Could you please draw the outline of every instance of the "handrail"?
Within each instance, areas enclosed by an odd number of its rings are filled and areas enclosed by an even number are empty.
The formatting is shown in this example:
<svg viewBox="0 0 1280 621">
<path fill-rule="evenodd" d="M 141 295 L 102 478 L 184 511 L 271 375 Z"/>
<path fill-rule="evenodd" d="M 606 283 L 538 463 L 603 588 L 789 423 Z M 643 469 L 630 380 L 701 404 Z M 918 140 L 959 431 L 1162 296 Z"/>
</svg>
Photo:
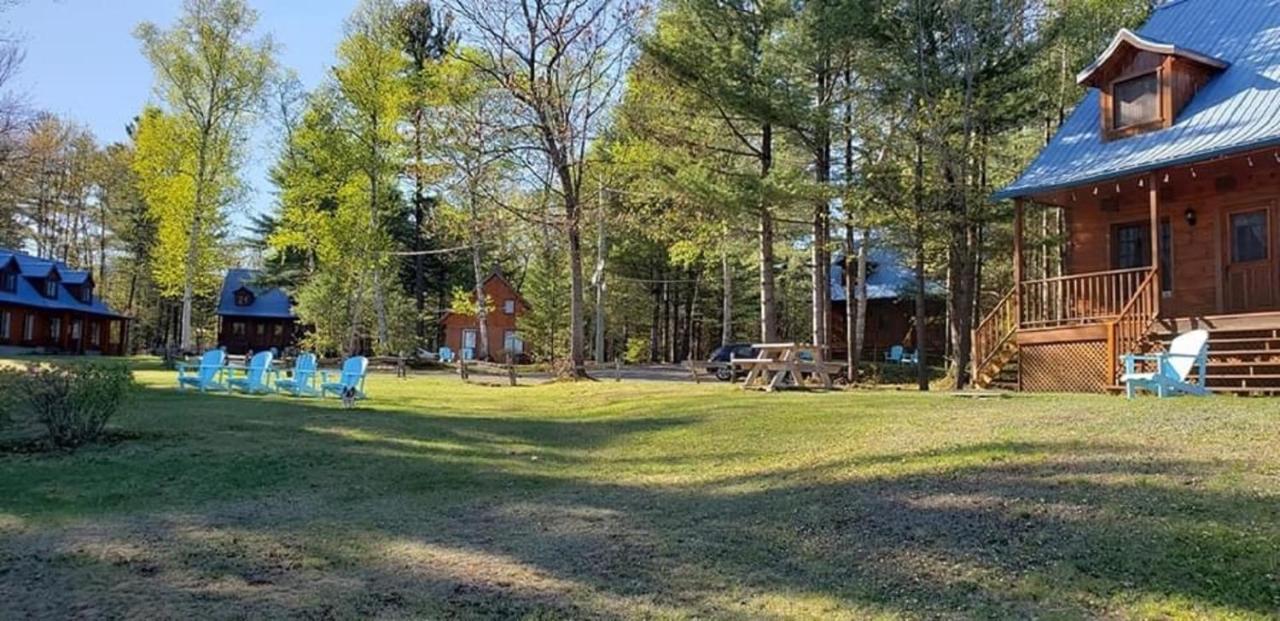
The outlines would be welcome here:
<svg viewBox="0 0 1280 621">
<path fill-rule="evenodd" d="M 1120 376 L 1119 357 L 1123 354 L 1134 353 L 1147 335 L 1152 322 L 1156 321 L 1159 311 L 1159 290 L 1156 270 L 1151 269 L 1115 320 L 1108 324 L 1108 370 L 1111 381 L 1118 381 Z"/>
<path fill-rule="evenodd" d="M 988 364 L 1010 338 L 1015 337 L 1018 327 L 1018 305 L 1014 290 L 1010 290 L 983 319 L 974 330 L 972 336 L 972 361 L 975 380 L 980 371 Z"/>
<path fill-rule="evenodd" d="M 1146 273 L 1152 269 L 1148 267 L 1140 267 L 1138 268 L 1133 268 L 1110 270 L 1086 273 L 1082 274 L 1070 274 L 1059 276 L 1030 280 L 1024 280 L 1022 284 L 1028 284 L 1043 283 L 1061 281 L 1076 279 L 1083 277 L 1090 277 L 1116 275 Z"/>
<path fill-rule="evenodd" d="M 1125 306 L 1131 301 L 1147 276 L 1152 272 L 1151 268 L 1139 268 L 1070 275 L 1023 282 L 1020 286 L 1021 295 L 1019 324 L 1021 328 L 1052 328 L 1112 323 L 1121 317 Z"/>
</svg>

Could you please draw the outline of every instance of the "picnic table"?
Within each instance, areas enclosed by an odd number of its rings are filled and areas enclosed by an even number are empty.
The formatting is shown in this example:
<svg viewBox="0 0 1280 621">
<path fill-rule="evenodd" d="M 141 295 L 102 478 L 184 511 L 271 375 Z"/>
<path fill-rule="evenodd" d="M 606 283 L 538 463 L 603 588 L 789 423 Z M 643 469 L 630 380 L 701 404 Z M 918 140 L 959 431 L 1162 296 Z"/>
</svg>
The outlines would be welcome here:
<svg viewBox="0 0 1280 621">
<path fill-rule="evenodd" d="M 752 345 L 756 353 L 754 358 L 731 358 L 730 363 L 734 370 L 742 369 L 747 372 L 742 386 L 744 390 L 758 388 L 770 392 L 787 387 L 800 388 L 804 386 L 803 379 L 805 375 L 820 382 L 823 388 L 830 389 L 833 385 L 831 374 L 840 372 L 840 363 L 827 362 L 821 347 L 792 343 L 765 343 Z"/>
</svg>

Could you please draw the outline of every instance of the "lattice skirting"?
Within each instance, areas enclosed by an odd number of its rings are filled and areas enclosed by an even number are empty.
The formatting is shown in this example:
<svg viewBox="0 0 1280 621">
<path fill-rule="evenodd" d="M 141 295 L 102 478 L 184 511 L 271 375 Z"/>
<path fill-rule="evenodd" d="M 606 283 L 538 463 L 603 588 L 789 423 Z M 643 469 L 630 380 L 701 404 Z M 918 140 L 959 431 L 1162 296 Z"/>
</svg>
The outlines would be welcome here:
<svg viewBox="0 0 1280 621">
<path fill-rule="evenodd" d="M 1112 383 L 1107 376 L 1107 366 L 1108 353 L 1106 340 L 1021 345 L 1019 355 L 1022 389 L 1031 392 L 1078 392 L 1101 393 Z"/>
</svg>

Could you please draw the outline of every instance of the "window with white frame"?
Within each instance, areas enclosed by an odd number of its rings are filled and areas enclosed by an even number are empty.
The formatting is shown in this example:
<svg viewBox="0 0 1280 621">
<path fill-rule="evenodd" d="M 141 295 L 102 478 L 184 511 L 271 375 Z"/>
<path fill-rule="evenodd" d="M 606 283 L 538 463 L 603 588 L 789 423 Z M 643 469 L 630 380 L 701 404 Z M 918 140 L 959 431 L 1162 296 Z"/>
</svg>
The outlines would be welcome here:
<svg viewBox="0 0 1280 621">
<path fill-rule="evenodd" d="M 23 331 L 23 340 L 28 342 L 33 340 L 35 332 L 35 316 L 31 314 L 25 315 Z"/>
<path fill-rule="evenodd" d="M 504 313 L 508 315 L 515 315 L 516 304 L 514 299 L 506 299 L 504 302 L 503 309 Z"/>
<path fill-rule="evenodd" d="M 0 339 L 9 340 L 11 336 L 11 325 L 12 315 L 10 311 L 5 311 L 0 314 Z"/>
</svg>

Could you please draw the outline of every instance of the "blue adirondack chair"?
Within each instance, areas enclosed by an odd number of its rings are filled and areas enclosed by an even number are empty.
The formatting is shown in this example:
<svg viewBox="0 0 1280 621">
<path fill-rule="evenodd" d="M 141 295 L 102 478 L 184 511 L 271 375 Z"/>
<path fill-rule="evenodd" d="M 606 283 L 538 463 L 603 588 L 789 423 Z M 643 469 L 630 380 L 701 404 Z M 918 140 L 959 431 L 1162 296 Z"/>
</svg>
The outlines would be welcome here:
<svg viewBox="0 0 1280 621">
<path fill-rule="evenodd" d="M 475 352 L 474 348 L 464 347 L 461 351 L 462 359 L 468 361 L 473 360 L 474 358 Z"/>
<path fill-rule="evenodd" d="M 247 394 L 263 394 L 272 392 L 267 380 L 271 371 L 271 365 L 274 355 L 270 350 L 256 353 L 250 361 L 244 377 L 228 379 L 227 383 L 229 387 Z"/>
<path fill-rule="evenodd" d="M 275 381 L 275 387 L 277 391 L 291 394 L 295 396 L 319 396 L 320 392 L 316 385 L 317 375 L 317 361 L 315 353 L 300 353 L 296 360 L 291 378 L 280 378 Z"/>
<path fill-rule="evenodd" d="M 455 359 L 455 355 L 452 349 L 448 347 L 441 347 L 439 350 L 439 361 L 443 363 L 452 363 Z"/>
<path fill-rule="evenodd" d="M 340 372 L 334 381 L 330 381 L 329 371 L 321 371 L 321 392 L 323 396 L 331 393 L 337 397 L 341 398 L 344 392 L 349 388 L 355 388 L 356 399 L 365 399 L 364 384 L 368 362 L 367 358 L 360 356 L 354 356 L 344 361 Z"/>
<path fill-rule="evenodd" d="M 894 345 L 884 354 L 886 362 L 891 363 L 899 364 L 903 363 L 904 349 L 902 345 Z"/>
<path fill-rule="evenodd" d="M 193 388 L 203 392 L 211 390 L 226 390 L 227 386 L 219 381 L 225 368 L 226 352 L 220 349 L 216 349 L 205 352 L 198 365 L 192 366 L 182 362 L 177 363 L 178 383 L 180 388 Z"/>
<path fill-rule="evenodd" d="M 1187 394 L 1203 396 L 1209 394 L 1206 385 L 1206 368 L 1209 333 L 1204 330 L 1193 330 L 1177 337 L 1172 341 L 1167 352 L 1149 355 L 1127 354 L 1122 357 L 1125 372 L 1120 381 L 1125 384 L 1127 397 L 1132 400 L 1138 390 L 1146 390 L 1155 394 L 1160 398 L 1182 394 Z M 1154 363 L 1157 371 L 1141 373 L 1137 372 L 1137 362 Z M 1193 367 L 1197 369 L 1196 383 L 1189 383 L 1187 379 Z"/>
</svg>

